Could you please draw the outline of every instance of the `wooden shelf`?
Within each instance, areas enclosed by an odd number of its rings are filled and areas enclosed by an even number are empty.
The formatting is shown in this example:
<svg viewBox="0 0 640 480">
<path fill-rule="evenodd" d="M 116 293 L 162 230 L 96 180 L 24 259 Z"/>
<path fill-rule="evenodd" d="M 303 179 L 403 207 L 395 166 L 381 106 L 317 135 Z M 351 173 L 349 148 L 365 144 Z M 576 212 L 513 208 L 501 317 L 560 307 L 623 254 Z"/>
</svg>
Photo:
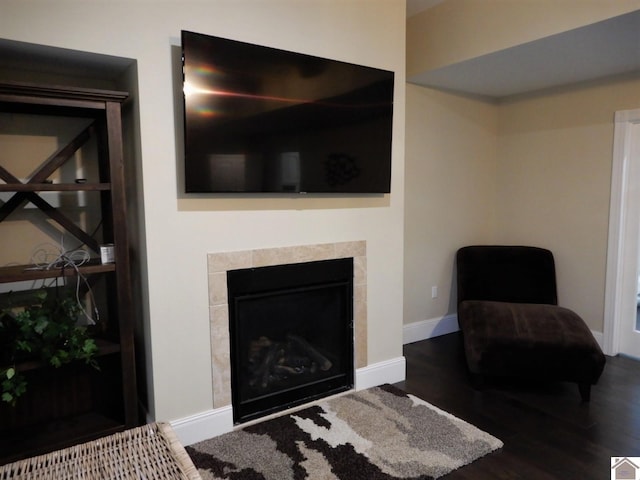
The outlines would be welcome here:
<svg viewBox="0 0 640 480">
<path fill-rule="evenodd" d="M 107 191 L 111 189 L 111 183 L 25 183 L 12 183 L 10 184 L 0 184 L 0 192 L 37 192 L 44 191 L 61 192 L 68 191 L 72 192 L 81 191 Z"/>
<path fill-rule="evenodd" d="M 125 92 L 91 89 L 51 85 L 40 85 L 18 82 L 5 82 L 0 84 L 0 108 L 5 111 L 60 115 L 66 115 L 70 114 L 96 116 L 104 114 L 110 104 L 123 104 L 129 95 Z"/>
<path fill-rule="evenodd" d="M 79 272 L 84 276 L 101 273 L 114 272 L 116 268 L 115 264 L 101 264 L 99 260 L 93 260 L 90 262 L 75 268 L 69 266 L 64 268 L 56 267 L 47 269 L 33 265 L 23 265 L 0 267 L 0 283 L 7 283 L 23 281 L 29 281 L 49 278 L 66 277 L 72 277 L 77 276 Z"/>
<path fill-rule="evenodd" d="M 76 238 L 95 258 L 80 266 L 43 268 L 35 265 L 16 265 L 0 267 L 0 282 L 10 289 L 14 283 L 46 279 L 84 277 L 86 281 L 80 287 L 80 294 L 104 315 L 92 333 L 99 348 L 97 358 L 99 371 L 78 360 L 54 369 L 40 362 L 22 362 L 17 367 L 27 378 L 27 390 L 13 406 L 0 401 L 0 463 L 46 452 L 139 425 L 134 344 L 134 319 L 137 311 L 133 297 L 126 194 L 128 181 L 123 149 L 121 109 L 129 94 L 121 92 L 60 86 L 17 83 L 0 83 L 0 112 L 30 115 L 24 147 L 11 159 L 6 151 L 0 168 L 0 192 L 14 193 L 0 205 L 0 222 L 12 222 L 28 201 L 44 215 L 27 215 L 32 222 L 53 222 L 58 230 Z M 70 138 L 58 138 L 60 145 L 32 171 L 28 181 L 23 181 L 19 173 L 24 163 L 37 162 L 37 157 L 26 162 L 22 156 L 32 154 L 29 145 L 31 135 L 37 136 L 42 124 L 51 120 L 52 115 L 57 123 L 82 118 L 83 122 L 71 121 L 80 130 Z M 77 205 L 53 205 L 42 192 L 99 192 L 86 196 L 86 206 L 100 213 L 99 236 L 84 229 L 84 223 L 77 221 Z M 26 289 L 22 286 L 0 296 L 16 306 L 25 305 L 18 302 L 32 294 L 37 282 Z M 102 264 L 98 257 L 101 243 L 113 243 L 115 263 Z M 73 177 L 63 175 L 64 171 L 76 172 L 78 160 L 88 173 L 87 181 L 75 182 Z M 21 133 L 12 123 L 7 133 L 17 136 Z M 17 248 L 10 253 L 20 259 L 25 254 Z M 50 183 L 54 178 L 67 178 L 63 183 Z"/>
<path fill-rule="evenodd" d="M 62 102 L 81 101 L 85 101 L 98 102 L 97 109 L 105 109 L 105 102 L 113 102 L 122 103 L 127 100 L 128 96 L 126 92 L 54 85 L 45 85 L 22 82 L 5 82 L 0 85 L 0 101 L 5 101 L 12 104 L 19 103 L 35 103 L 45 105 L 51 104 L 58 105 Z"/>
<path fill-rule="evenodd" d="M 96 358 L 121 352 L 120 351 L 120 345 L 116 343 L 100 338 L 93 338 L 98 348 L 98 352 L 96 354 Z M 18 363 L 15 367 L 16 371 L 23 372 L 44 368 L 55 368 L 40 361 L 33 360 L 31 361 L 26 361 Z M 4 366 L 0 366 L 0 370 L 2 370 Z"/>
</svg>

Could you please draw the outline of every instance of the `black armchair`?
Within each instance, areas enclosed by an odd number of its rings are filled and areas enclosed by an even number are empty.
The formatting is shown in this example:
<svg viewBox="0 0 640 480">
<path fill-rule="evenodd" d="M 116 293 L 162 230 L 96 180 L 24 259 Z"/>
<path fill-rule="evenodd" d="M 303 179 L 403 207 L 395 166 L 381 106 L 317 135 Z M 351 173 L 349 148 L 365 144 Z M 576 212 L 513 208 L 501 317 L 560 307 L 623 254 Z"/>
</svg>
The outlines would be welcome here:
<svg viewBox="0 0 640 480">
<path fill-rule="evenodd" d="M 484 376 L 516 376 L 577 382 L 583 402 L 589 401 L 591 385 L 596 384 L 605 366 L 605 357 L 587 325 L 574 311 L 558 306 L 554 258 L 550 250 L 524 246 L 465 246 L 456 253 L 458 321 L 463 335 L 466 359 L 470 372 L 478 379 Z"/>
</svg>

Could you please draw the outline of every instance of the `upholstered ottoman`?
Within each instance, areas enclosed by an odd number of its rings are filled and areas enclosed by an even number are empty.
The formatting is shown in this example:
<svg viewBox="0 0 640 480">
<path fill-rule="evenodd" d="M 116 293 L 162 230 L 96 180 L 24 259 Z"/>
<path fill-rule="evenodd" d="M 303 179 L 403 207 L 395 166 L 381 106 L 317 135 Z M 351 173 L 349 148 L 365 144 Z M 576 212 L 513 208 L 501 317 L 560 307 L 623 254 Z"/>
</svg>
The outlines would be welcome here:
<svg viewBox="0 0 640 480">
<path fill-rule="evenodd" d="M 555 266 L 551 252 L 541 248 L 518 246 L 473 246 L 460 249 L 457 255 L 458 285 L 458 320 L 463 336 L 467 365 L 477 380 L 485 376 L 517 376 L 530 378 L 576 382 L 583 401 L 589 401 L 591 385 L 597 383 L 605 364 L 605 357 L 587 325 L 575 312 L 557 305 Z"/>
<path fill-rule="evenodd" d="M 596 383 L 604 368 L 605 358 L 599 346 L 583 320 L 571 310 L 553 305 L 526 304 L 486 301 L 463 301 L 459 306 L 458 316 L 464 340 L 465 353 L 469 370 L 476 375 L 517 376 L 548 380 L 558 380 L 574 382 L 578 384 L 583 401 L 589 401 L 591 385 Z"/>
</svg>

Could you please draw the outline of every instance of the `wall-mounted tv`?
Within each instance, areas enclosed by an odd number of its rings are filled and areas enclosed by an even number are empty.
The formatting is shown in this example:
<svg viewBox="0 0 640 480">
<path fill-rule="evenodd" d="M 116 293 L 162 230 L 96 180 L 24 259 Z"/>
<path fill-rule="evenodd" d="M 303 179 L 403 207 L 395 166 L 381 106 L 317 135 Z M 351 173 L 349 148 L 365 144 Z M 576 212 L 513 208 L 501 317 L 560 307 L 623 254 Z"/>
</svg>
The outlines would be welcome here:
<svg viewBox="0 0 640 480">
<path fill-rule="evenodd" d="M 185 192 L 192 193 L 238 192 L 324 193 L 390 193 L 394 72 L 196 33 L 182 31 L 185 163 Z"/>
</svg>

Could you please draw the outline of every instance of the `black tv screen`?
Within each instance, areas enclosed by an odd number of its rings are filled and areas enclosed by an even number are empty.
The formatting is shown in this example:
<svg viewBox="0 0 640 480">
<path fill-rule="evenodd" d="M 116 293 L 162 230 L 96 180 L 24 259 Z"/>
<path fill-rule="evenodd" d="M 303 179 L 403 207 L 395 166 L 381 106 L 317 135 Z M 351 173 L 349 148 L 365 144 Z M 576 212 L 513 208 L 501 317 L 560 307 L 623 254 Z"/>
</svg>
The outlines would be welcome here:
<svg viewBox="0 0 640 480">
<path fill-rule="evenodd" d="M 244 192 L 331 193 L 390 193 L 394 72 L 206 35 L 182 31 L 185 162 L 185 189 L 186 193 Z"/>
</svg>

